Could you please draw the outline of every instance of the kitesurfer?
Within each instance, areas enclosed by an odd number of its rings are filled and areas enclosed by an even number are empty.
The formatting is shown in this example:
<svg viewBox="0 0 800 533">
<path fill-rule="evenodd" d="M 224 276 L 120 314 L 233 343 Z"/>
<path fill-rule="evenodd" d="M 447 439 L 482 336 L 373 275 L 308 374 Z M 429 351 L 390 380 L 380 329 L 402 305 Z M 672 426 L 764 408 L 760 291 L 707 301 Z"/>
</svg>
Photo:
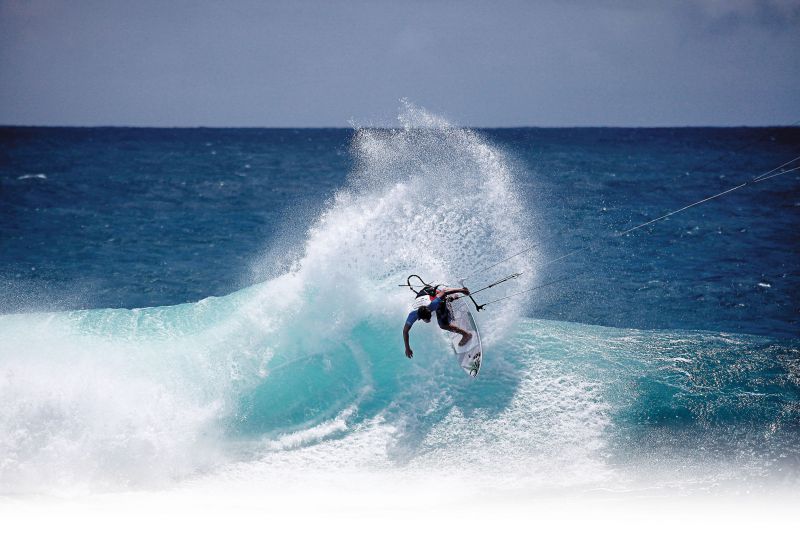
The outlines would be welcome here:
<svg viewBox="0 0 800 533">
<path fill-rule="evenodd" d="M 432 313 L 436 313 L 438 325 L 442 329 L 462 335 L 459 346 L 464 346 L 472 338 L 472 334 L 450 323 L 451 319 L 445 300 L 449 295 L 460 293 L 467 295 L 471 294 L 467 288 L 449 288 L 439 289 L 431 286 L 427 286 L 417 293 L 414 308 L 407 317 L 403 331 L 403 337 L 405 345 L 405 353 L 408 358 L 413 358 L 413 352 L 409 343 L 409 332 L 415 321 L 421 320 L 427 323 L 431 321 Z"/>
</svg>

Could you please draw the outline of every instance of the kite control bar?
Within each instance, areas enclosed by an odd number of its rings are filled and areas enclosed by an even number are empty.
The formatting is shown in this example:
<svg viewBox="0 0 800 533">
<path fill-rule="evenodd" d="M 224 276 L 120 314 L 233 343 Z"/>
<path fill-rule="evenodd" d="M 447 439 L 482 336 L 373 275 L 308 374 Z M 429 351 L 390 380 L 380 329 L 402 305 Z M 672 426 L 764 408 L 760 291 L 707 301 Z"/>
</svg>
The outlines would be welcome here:
<svg viewBox="0 0 800 533">
<path fill-rule="evenodd" d="M 479 305 L 474 299 L 471 292 L 467 294 L 467 295 L 472 302 L 475 307 L 476 311 L 476 312 L 480 312 L 484 307 L 484 305 Z M 465 279 L 463 279 L 459 280 L 459 282 L 462 286 L 462 288 L 466 288 L 464 283 Z"/>
</svg>

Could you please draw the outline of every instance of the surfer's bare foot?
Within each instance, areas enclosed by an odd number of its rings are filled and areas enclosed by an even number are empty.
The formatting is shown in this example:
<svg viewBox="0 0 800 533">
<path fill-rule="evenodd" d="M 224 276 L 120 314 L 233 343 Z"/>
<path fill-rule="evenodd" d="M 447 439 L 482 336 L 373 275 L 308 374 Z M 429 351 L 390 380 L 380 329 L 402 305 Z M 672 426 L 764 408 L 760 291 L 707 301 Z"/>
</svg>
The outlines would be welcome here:
<svg viewBox="0 0 800 533">
<path fill-rule="evenodd" d="M 459 343 L 459 346 L 463 346 L 467 344 L 471 339 L 473 334 L 469 333 L 465 333 Z"/>
</svg>

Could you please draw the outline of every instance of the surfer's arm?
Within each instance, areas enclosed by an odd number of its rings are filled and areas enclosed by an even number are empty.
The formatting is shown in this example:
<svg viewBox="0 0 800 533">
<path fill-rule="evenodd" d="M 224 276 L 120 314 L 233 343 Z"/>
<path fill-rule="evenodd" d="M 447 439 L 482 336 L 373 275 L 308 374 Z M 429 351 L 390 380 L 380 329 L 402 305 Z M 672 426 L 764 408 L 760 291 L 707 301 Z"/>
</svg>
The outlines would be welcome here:
<svg viewBox="0 0 800 533">
<path fill-rule="evenodd" d="M 409 332 L 411 328 L 411 324 L 405 323 L 403 330 L 403 336 L 405 348 L 405 353 L 408 358 L 413 358 L 413 352 L 410 346 L 409 341 Z"/>
<path fill-rule="evenodd" d="M 441 297 L 445 297 L 453 294 L 462 293 L 469 296 L 470 290 L 465 287 L 463 288 L 448 288 L 438 291 L 437 296 Z"/>
</svg>

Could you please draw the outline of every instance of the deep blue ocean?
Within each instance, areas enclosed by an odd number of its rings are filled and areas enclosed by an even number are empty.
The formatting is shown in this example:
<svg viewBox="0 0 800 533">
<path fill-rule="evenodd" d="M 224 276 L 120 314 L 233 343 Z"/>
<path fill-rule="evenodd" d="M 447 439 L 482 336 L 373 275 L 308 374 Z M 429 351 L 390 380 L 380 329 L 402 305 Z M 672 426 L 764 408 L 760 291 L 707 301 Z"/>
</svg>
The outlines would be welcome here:
<svg viewBox="0 0 800 533">
<path fill-rule="evenodd" d="M 800 463 L 800 171 L 756 183 L 621 237 L 617 233 L 753 178 L 800 155 L 800 128 L 670 128 L 460 129 L 419 109 L 408 108 L 397 129 L 268 129 L 0 128 L 0 422 L 0 492 L 48 492 L 54 487 L 140 487 L 189 479 L 244 461 L 279 469 L 304 469 L 341 464 L 390 469 L 462 471 L 469 468 L 537 487 L 629 487 L 645 479 L 656 485 L 713 487 L 727 483 L 798 485 Z M 412 273 L 443 284 L 486 268 L 466 281 L 473 290 L 514 271 L 524 276 L 475 297 L 484 302 L 527 291 L 489 306 L 476 316 L 484 335 L 485 368 L 475 381 L 462 374 L 438 330 L 423 324 L 412 329 L 413 361 L 403 356 L 401 331 L 412 293 L 399 286 Z M 496 262 L 532 246 L 532 250 L 493 267 Z"/>
</svg>

